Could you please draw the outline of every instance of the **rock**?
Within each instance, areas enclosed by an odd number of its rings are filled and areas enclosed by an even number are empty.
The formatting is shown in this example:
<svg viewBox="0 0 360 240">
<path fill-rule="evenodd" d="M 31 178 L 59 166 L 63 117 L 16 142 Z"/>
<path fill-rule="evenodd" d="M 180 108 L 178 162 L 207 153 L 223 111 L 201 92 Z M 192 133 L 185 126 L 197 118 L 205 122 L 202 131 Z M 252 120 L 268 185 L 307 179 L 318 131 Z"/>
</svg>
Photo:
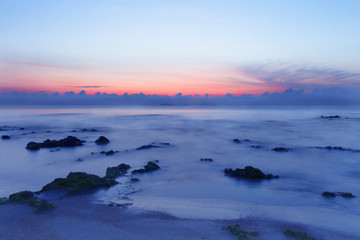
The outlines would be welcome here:
<svg viewBox="0 0 360 240">
<path fill-rule="evenodd" d="M 82 132 L 98 132 L 98 130 L 94 129 L 89 129 L 85 128 L 80 130 Z"/>
<path fill-rule="evenodd" d="M 29 142 L 27 145 L 26 149 L 31 150 L 37 150 L 41 148 L 50 148 L 63 147 L 67 147 L 82 146 L 84 141 L 80 140 L 77 138 L 73 136 L 67 136 L 69 137 L 59 140 L 52 140 L 48 139 L 43 142 L 44 143 Z"/>
<path fill-rule="evenodd" d="M 143 150 L 153 148 L 158 148 L 160 147 L 155 145 L 149 144 L 151 145 L 144 145 L 140 147 L 136 148 L 136 150 Z"/>
<path fill-rule="evenodd" d="M 328 191 L 324 192 L 323 191 L 322 196 L 329 198 L 335 198 L 336 196 L 334 193 L 330 192 L 326 192 Z"/>
<path fill-rule="evenodd" d="M 321 116 L 321 118 L 331 119 L 335 119 L 333 118 L 337 119 L 342 118 L 338 115 L 334 115 L 332 116 Z"/>
<path fill-rule="evenodd" d="M 205 162 L 213 162 L 213 159 L 209 158 L 201 158 L 200 161 Z"/>
<path fill-rule="evenodd" d="M 6 140 L 10 139 L 10 136 L 6 135 L 2 135 L 2 137 L 0 137 L 4 140 Z"/>
<path fill-rule="evenodd" d="M 251 148 L 259 149 L 263 147 L 259 145 L 251 145 Z"/>
<path fill-rule="evenodd" d="M 139 182 L 141 180 L 138 178 L 131 178 L 130 180 L 133 182 Z"/>
<path fill-rule="evenodd" d="M 236 143 L 241 143 L 239 139 L 234 139 L 233 142 Z"/>
<path fill-rule="evenodd" d="M 297 240 L 315 240 L 315 238 L 309 236 L 304 232 L 294 229 L 287 229 L 284 231 L 284 235 L 295 238 Z"/>
<path fill-rule="evenodd" d="M 150 172 L 160 169 L 160 167 L 155 163 L 151 161 L 150 161 L 146 164 L 148 165 L 145 165 L 143 169 L 139 169 L 135 170 L 132 171 L 132 174 L 143 173 Z"/>
<path fill-rule="evenodd" d="M 289 149 L 282 147 L 276 147 L 272 149 L 272 151 L 281 152 L 288 152 L 289 150 Z"/>
<path fill-rule="evenodd" d="M 106 176 L 104 176 L 108 179 L 114 179 L 127 173 L 127 171 L 130 167 L 131 166 L 123 163 L 115 167 L 108 167 L 106 171 Z"/>
<path fill-rule="evenodd" d="M 1 201 L 2 204 L 10 203 L 19 204 L 24 204 L 33 207 L 34 211 L 36 213 L 52 209 L 54 206 L 53 204 L 49 203 L 45 200 L 39 198 L 35 196 L 33 192 L 29 191 L 20 191 L 22 192 L 15 193 L 10 195 L 9 198 L 2 198 Z"/>
<path fill-rule="evenodd" d="M 68 192 L 68 194 L 76 194 L 84 191 L 93 189 L 110 187 L 117 184 L 116 180 L 106 178 L 106 177 L 102 178 L 96 175 L 92 174 L 88 174 L 84 172 L 70 172 L 66 178 L 58 178 L 43 187 L 39 192 L 43 192 L 53 190 L 64 190 Z"/>
<path fill-rule="evenodd" d="M 327 191 L 322 193 L 322 196 L 329 198 L 336 198 L 334 197 L 339 196 L 345 198 L 356 198 L 356 196 L 351 193 L 347 192 L 329 192 Z"/>
<path fill-rule="evenodd" d="M 265 174 L 260 170 L 251 166 L 247 166 L 243 169 L 241 169 L 237 168 L 236 170 L 230 169 L 224 169 L 225 175 L 236 178 L 249 179 L 253 180 L 268 179 L 278 178 L 278 176 L 275 176 L 271 174 Z"/>
<path fill-rule="evenodd" d="M 259 234 L 255 231 L 253 231 L 249 232 L 241 230 L 239 224 L 231 224 L 233 225 L 226 226 L 225 229 L 229 231 L 234 235 L 236 236 L 238 240 L 254 240 L 258 239 L 255 237 Z"/>
<path fill-rule="evenodd" d="M 111 141 L 109 140 L 105 137 L 103 136 L 101 136 L 94 142 L 98 145 L 104 145 L 109 143 Z"/>
</svg>

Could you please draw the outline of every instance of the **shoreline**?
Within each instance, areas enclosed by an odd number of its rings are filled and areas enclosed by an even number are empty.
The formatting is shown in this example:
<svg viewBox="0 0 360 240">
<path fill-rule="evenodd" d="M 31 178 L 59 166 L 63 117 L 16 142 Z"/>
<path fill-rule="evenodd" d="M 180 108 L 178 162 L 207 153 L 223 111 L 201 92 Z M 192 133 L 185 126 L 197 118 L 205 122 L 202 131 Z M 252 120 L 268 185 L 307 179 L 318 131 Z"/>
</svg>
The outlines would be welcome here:
<svg viewBox="0 0 360 240">
<path fill-rule="evenodd" d="M 248 217 L 229 220 L 222 219 L 217 220 L 201 219 L 179 218 L 163 212 L 149 211 L 134 208 L 118 207 L 92 203 L 91 194 L 83 194 L 76 196 L 69 196 L 62 199 L 51 199 L 56 207 L 48 211 L 37 214 L 28 206 L 11 204 L 0 206 L 0 239 L 20 239 L 35 240 L 50 239 L 57 240 L 85 239 L 89 240 L 94 239 L 188 239 L 236 239 L 236 237 L 223 228 L 232 224 L 239 224 L 244 231 L 255 231 L 259 233 L 256 239 L 291 239 L 283 234 L 286 228 L 291 228 L 301 230 L 318 240 L 324 239 L 339 239 L 346 240 L 355 239 L 359 236 L 329 230 L 324 228 L 301 224 L 296 224 L 279 220 L 256 217 Z"/>
</svg>

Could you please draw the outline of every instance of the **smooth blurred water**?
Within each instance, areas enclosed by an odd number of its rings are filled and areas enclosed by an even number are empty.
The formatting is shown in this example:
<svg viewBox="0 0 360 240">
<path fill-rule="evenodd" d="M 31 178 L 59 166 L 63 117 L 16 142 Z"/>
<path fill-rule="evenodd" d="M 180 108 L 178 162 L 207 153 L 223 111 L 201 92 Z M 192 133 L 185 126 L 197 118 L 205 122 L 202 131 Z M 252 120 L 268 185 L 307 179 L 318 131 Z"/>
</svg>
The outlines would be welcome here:
<svg viewBox="0 0 360 240">
<path fill-rule="evenodd" d="M 347 151 L 332 151 L 314 148 L 318 146 L 341 146 L 345 148 L 360 149 L 360 109 L 355 108 L 283 107 L 232 108 L 212 107 L 146 107 L 74 108 L 9 108 L 0 110 L 0 126 L 4 125 L 19 128 L 7 128 L 0 135 L 10 135 L 11 140 L 0 140 L 0 185 L 0 195 L 4 196 L 20 190 L 38 190 L 44 185 L 57 177 L 64 177 L 71 171 L 83 171 L 103 176 L 107 167 L 125 163 L 130 164 L 134 169 L 144 166 L 148 160 L 159 160 L 160 170 L 149 174 L 135 175 L 142 180 L 137 183 L 129 183 L 130 175 L 119 179 L 120 184 L 110 189 L 100 191 L 94 195 L 94 201 L 103 203 L 116 202 L 134 204 L 129 208 L 165 211 L 180 217 L 201 218 L 233 218 L 251 216 L 272 217 L 290 221 L 296 221 L 328 227 L 337 227 L 336 223 L 329 223 L 329 219 L 335 218 L 354 232 L 359 231 L 354 227 L 360 219 L 360 153 Z M 63 148 L 59 151 L 50 152 L 48 148 L 33 152 L 25 149 L 26 144 L 31 141 L 41 142 L 47 139 L 59 139 L 71 135 L 87 141 L 83 147 Z M 272 173 L 281 177 L 270 181 L 251 182 L 229 178 L 223 174 L 224 168 L 242 168 L 249 165 L 259 168 L 266 173 Z M 321 196 L 322 191 L 334 191 L 351 192 L 359 197 L 352 199 L 326 199 Z M 172 147 L 133 151 L 135 148 L 153 142 L 170 142 Z M 107 146 L 97 146 L 94 142 L 101 134 L 112 140 Z M 111 149 L 121 151 L 113 156 L 104 156 L 98 152 Z M 283 153 L 271 151 L 273 147 L 284 147 L 291 148 L 291 152 Z M 321 119 L 321 115 L 341 115 L 341 119 Z M 251 140 L 240 144 L 232 143 L 234 138 Z M 81 128 L 96 129 L 99 132 L 79 132 Z M 200 158 L 213 158 L 215 162 L 201 162 Z M 252 148 L 251 145 L 260 145 L 259 149 Z M 17 129 L 24 126 L 25 130 Z"/>
</svg>

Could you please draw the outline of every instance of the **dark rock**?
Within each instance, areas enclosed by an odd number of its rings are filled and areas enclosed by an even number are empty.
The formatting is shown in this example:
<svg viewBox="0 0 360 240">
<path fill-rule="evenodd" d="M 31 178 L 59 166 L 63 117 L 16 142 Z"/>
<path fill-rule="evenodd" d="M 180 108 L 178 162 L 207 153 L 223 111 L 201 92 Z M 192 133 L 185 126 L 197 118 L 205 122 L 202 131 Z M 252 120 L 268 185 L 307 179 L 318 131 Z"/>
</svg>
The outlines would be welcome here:
<svg viewBox="0 0 360 240">
<path fill-rule="evenodd" d="M 142 173 L 150 172 L 160 169 L 160 167 L 155 163 L 151 161 L 150 161 L 146 164 L 148 165 L 145 165 L 143 169 L 139 169 L 135 170 L 132 171 L 133 174 Z"/>
<path fill-rule="evenodd" d="M 339 196 L 345 198 L 355 198 L 356 196 L 351 193 L 345 192 L 329 192 L 327 191 L 322 193 L 322 196 L 329 198 L 336 198 L 334 197 Z"/>
<path fill-rule="evenodd" d="M 123 175 L 127 173 L 127 171 L 130 167 L 131 166 L 123 163 L 115 167 L 108 167 L 106 171 L 106 176 L 104 176 L 108 179 L 114 179 Z"/>
<path fill-rule="evenodd" d="M 43 142 L 44 143 L 29 142 L 27 145 L 26 149 L 31 150 L 37 150 L 41 148 L 48 148 L 63 147 L 67 147 L 82 146 L 84 141 L 80 140 L 77 138 L 73 136 L 67 136 L 69 137 L 59 140 L 52 140 L 48 139 Z"/>
<path fill-rule="evenodd" d="M 251 166 L 247 166 L 243 169 L 241 169 L 237 168 L 236 170 L 230 169 L 224 169 L 225 175 L 236 178 L 251 179 L 253 180 L 268 179 L 278 178 L 278 176 L 275 176 L 271 174 L 265 174 L 260 170 Z"/>
<path fill-rule="evenodd" d="M 56 152 L 61 150 L 62 149 L 59 148 L 55 149 L 49 150 L 49 152 Z"/>
<path fill-rule="evenodd" d="M 236 143 L 241 143 L 239 139 L 234 139 L 233 142 Z"/>
<path fill-rule="evenodd" d="M 2 137 L 0 137 L 4 140 L 6 140 L 10 139 L 10 136 L 6 135 L 2 135 Z"/>
<path fill-rule="evenodd" d="M 272 151 L 281 152 L 288 152 L 289 150 L 289 149 L 282 147 L 276 147 L 272 149 Z"/>
<path fill-rule="evenodd" d="M 201 158 L 200 161 L 209 162 L 213 162 L 213 159 L 209 158 Z"/>
<path fill-rule="evenodd" d="M 141 180 L 138 178 L 131 178 L 131 181 L 134 182 L 139 182 Z"/>
<path fill-rule="evenodd" d="M 321 118 L 331 119 L 335 119 L 333 118 L 337 119 L 342 118 L 338 115 L 334 115 L 332 116 L 321 116 Z"/>
<path fill-rule="evenodd" d="M 244 139 L 245 142 L 250 142 L 250 140 L 248 139 Z"/>
<path fill-rule="evenodd" d="M 284 235 L 295 238 L 297 240 L 315 240 L 315 238 L 309 236 L 304 232 L 294 229 L 287 229 L 284 231 Z"/>
<path fill-rule="evenodd" d="M 236 236 L 238 240 L 254 240 L 258 239 L 255 237 L 259 234 L 255 231 L 247 232 L 248 231 L 241 230 L 239 224 L 231 224 L 233 225 L 226 226 L 225 229 L 229 231 L 234 235 Z"/>
<path fill-rule="evenodd" d="M 39 150 L 41 147 L 41 143 L 31 142 L 29 142 L 26 147 L 26 149 L 31 150 Z"/>
<path fill-rule="evenodd" d="M 136 148 L 136 150 L 143 150 L 153 148 L 158 148 L 160 147 L 155 145 L 149 144 L 151 145 L 144 145 L 140 147 Z"/>
<path fill-rule="evenodd" d="M 251 148 L 259 149 L 263 147 L 259 145 L 251 145 Z"/>
<path fill-rule="evenodd" d="M 25 128 L 20 128 L 20 130 L 25 130 Z"/>
<path fill-rule="evenodd" d="M 70 172 L 66 178 L 57 178 L 52 182 L 44 186 L 39 192 L 43 192 L 53 190 L 64 190 L 68 192 L 68 194 L 74 194 L 89 190 L 95 189 L 99 188 L 110 187 L 117 184 L 116 180 L 109 179 L 105 177 L 103 178 L 93 174 L 88 174 L 84 172 Z"/>
<path fill-rule="evenodd" d="M 52 209 L 54 207 L 53 204 L 49 203 L 45 200 L 39 198 L 35 196 L 33 192 L 29 191 L 20 191 L 22 192 L 15 193 L 10 195 L 9 198 L 2 198 L 1 201 L 2 204 L 10 203 L 19 204 L 24 204 L 33 207 L 34 211 L 36 213 Z"/>
<path fill-rule="evenodd" d="M 94 142 L 98 145 L 104 145 L 109 143 L 111 141 L 109 140 L 105 137 L 103 136 L 101 136 Z"/>
<path fill-rule="evenodd" d="M 326 191 L 327 192 L 323 192 L 322 195 L 323 196 L 329 198 L 335 198 L 336 196 L 334 193 Z"/>
<path fill-rule="evenodd" d="M 77 160 L 78 162 L 82 162 L 84 160 L 82 158 L 78 158 Z"/>
<path fill-rule="evenodd" d="M 98 132 L 98 130 L 94 129 L 89 129 L 85 128 L 80 130 L 82 131 L 80 132 Z"/>
<path fill-rule="evenodd" d="M 172 144 L 165 142 L 163 143 L 159 143 L 160 145 L 169 146 Z"/>
</svg>

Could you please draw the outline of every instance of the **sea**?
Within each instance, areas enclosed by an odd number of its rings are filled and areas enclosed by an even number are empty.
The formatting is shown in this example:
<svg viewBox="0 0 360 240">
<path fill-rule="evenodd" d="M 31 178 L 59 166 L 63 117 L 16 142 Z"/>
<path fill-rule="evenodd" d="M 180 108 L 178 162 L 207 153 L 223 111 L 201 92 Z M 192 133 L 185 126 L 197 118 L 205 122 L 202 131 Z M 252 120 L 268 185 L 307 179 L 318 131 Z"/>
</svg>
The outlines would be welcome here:
<svg viewBox="0 0 360 240">
<path fill-rule="evenodd" d="M 66 177 L 69 172 L 84 172 L 104 176 L 107 168 L 124 163 L 132 166 L 127 175 L 118 178 L 119 184 L 109 189 L 103 189 L 91 194 L 93 204 L 113 204 L 138 211 L 145 210 L 164 212 L 180 218 L 199 219 L 236 219 L 248 217 L 282 221 L 313 226 L 360 236 L 360 108 L 352 106 L 289 106 L 283 107 L 265 106 L 251 107 L 189 106 L 120 106 L 106 107 L 80 106 L 22 107 L 0 107 L 0 135 L 8 135 L 11 139 L 0 141 L 0 197 L 5 197 L 12 193 L 24 190 L 37 191 L 57 177 Z M 74 136 L 85 141 L 84 146 L 64 148 L 44 149 L 33 151 L 25 149 L 28 142 L 42 142 L 47 139 L 58 140 L 68 136 Z M 267 174 L 279 175 L 278 179 L 255 181 L 232 178 L 223 174 L 226 168 L 243 168 L 251 165 Z M 131 174 L 132 170 L 141 168 L 149 161 L 155 161 L 161 169 L 153 172 L 141 174 Z M 353 193 L 357 198 L 327 198 L 321 195 L 324 191 Z M 111 141 L 108 145 L 97 145 L 94 140 L 103 135 Z M 159 147 L 140 150 L 135 149 L 145 145 L 154 145 Z M 272 151 L 278 147 L 287 148 L 287 152 Z M 117 151 L 112 155 L 105 155 L 101 151 Z M 136 177 L 141 181 L 135 182 L 130 179 Z M 337 115 L 341 118 L 325 118 Z M 211 161 L 200 161 L 208 157 Z"/>
</svg>

